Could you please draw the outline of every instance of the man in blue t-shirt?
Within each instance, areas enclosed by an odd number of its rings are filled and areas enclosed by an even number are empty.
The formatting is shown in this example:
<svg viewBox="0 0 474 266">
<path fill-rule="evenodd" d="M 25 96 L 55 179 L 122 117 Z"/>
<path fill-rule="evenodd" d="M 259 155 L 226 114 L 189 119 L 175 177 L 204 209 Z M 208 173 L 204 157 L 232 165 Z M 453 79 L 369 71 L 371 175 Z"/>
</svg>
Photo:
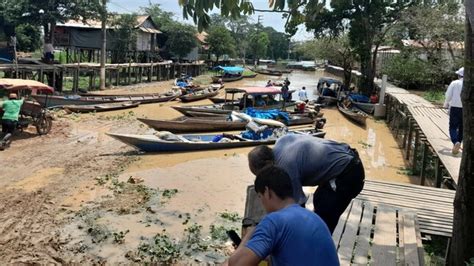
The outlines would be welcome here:
<svg viewBox="0 0 474 266">
<path fill-rule="evenodd" d="M 332 233 L 337 225 L 339 218 L 349 204 L 363 189 L 365 175 L 363 166 L 356 150 L 346 144 L 305 135 L 285 135 L 277 141 L 273 149 L 266 146 L 258 146 L 249 153 L 249 168 L 255 174 L 268 165 L 275 165 L 285 170 L 291 178 L 294 198 L 298 204 L 304 205 L 307 200 L 301 186 L 318 186 L 313 198 L 314 212 L 322 218 Z"/>
<path fill-rule="evenodd" d="M 318 215 L 299 206 L 292 197 L 293 193 L 291 181 L 288 175 L 283 169 L 273 166 L 268 166 L 257 174 L 255 182 L 255 189 L 263 206 L 268 213 L 254 229 L 248 230 L 246 235 L 237 249 L 229 259 L 228 265 L 255 265 L 270 256 L 272 265 L 323 265 L 328 266 L 339 265 L 336 249 L 328 228 Z"/>
</svg>

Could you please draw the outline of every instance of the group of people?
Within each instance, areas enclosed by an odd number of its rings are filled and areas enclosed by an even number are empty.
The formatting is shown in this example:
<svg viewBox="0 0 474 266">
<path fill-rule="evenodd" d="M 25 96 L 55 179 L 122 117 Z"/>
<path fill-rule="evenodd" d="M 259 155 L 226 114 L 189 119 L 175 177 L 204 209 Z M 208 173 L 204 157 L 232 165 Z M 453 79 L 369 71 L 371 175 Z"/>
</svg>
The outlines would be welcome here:
<svg viewBox="0 0 474 266">
<path fill-rule="evenodd" d="M 252 173 L 256 175 L 255 190 L 267 214 L 256 226 L 249 228 L 242 242 L 228 261 L 228 265 L 256 265 L 270 256 L 273 265 L 339 265 L 336 249 L 331 235 L 335 229 L 341 215 L 350 203 L 361 191 L 364 185 L 365 175 L 362 163 L 356 150 L 344 143 L 307 136 L 295 135 L 286 135 L 278 140 L 273 149 L 267 146 L 259 146 L 253 149 L 248 155 L 249 167 Z M 314 212 L 304 208 L 307 198 L 303 191 L 302 186 L 319 186 L 313 195 Z"/>
<path fill-rule="evenodd" d="M 21 108 L 23 104 L 23 99 L 18 99 L 17 93 L 10 93 L 8 99 L 0 103 L 0 108 L 3 113 L 1 118 L 2 130 L 2 135 L 0 139 L 0 150 L 4 150 L 9 146 L 11 142 L 11 138 L 17 126 L 18 121 Z"/>
</svg>

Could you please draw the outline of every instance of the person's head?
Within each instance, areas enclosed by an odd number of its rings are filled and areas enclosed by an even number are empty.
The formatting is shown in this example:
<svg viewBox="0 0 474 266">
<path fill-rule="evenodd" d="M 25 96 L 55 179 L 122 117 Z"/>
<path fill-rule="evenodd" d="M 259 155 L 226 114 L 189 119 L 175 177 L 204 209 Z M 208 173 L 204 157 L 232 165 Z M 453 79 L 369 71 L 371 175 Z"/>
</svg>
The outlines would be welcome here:
<svg viewBox="0 0 474 266">
<path fill-rule="evenodd" d="M 9 95 L 9 99 L 12 100 L 19 98 L 18 97 L 16 93 L 10 93 Z"/>
<path fill-rule="evenodd" d="M 461 67 L 460 69 L 455 72 L 458 76 L 460 78 L 462 78 L 464 75 L 464 67 Z"/>
<path fill-rule="evenodd" d="M 267 146 L 263 145 L 260 145 L 251 150 L 249 154 L 248 153 L 249 167 L 250 169 L 253 174 L 256 175 L 264 168 L 269 165 L 273 165 L 274 161 L 274 157 L 272 149 Z"/>
<path fill-rule="evenodd" d="M 293 190 L 291 180 L 288 174 L 282 169 L 273 165 L 269 165 L 261 170 L 256 177 L 254 184 L 255 190 L 260 199 L 263 206 L 268 213 L 276 211 L 281 207 L 281 202 L 293 198 Z"/>
<path fill-rule="evenodd" d="M 302 89 L 303 90 L 307 89 L 303 86 Z"/>
</svg>

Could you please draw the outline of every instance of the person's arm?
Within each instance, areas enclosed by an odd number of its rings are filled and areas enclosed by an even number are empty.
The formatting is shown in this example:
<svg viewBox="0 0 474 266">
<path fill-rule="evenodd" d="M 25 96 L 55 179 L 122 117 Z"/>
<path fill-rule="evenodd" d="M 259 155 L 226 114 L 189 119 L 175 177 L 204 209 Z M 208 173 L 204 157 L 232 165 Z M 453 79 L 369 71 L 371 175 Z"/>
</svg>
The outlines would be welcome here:
<svg viewBox="0 0 474 266">
<path fill-rule="evenodd" d="M 453 96 L 453 92 L 454 82 L 452 82 L 448 87 L 447 92 L 446 90 L 445 97 L 444 108 L 449 108 L 449 104 Z"/>
<path fill-rule="evenodd" d="M 228 261 L 228 265 L 258 265 L 258 263 L 266 258 L 271 252 L 276 243 L 277 231 L 275 224 L 269 219 L 264 218 L 258 225 L 254 230 L 253 228 L 249 229 L 238 248 L 231 256 Z"/>
</svg>

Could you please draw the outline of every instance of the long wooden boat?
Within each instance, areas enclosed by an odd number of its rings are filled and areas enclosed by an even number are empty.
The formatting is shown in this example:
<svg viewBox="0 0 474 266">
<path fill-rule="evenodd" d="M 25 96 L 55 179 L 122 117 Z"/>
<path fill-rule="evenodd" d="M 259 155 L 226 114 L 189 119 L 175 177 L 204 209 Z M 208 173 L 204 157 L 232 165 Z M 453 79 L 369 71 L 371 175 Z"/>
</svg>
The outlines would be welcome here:
<svg viewBox="0 0 474 266">
<path fill-rule="evenodd" d="M 260 69 L 249 68 L 250 70 L 259 74 L 274 76 L 282 76 L 283 73 L 282 72 L 278 70 L 274 70 Z"/>
<path fill-rule="evenodd" d="M 254 74 L 248 75 L 243 75 L 243 78 L 254 78 L 259 74 L 255 73 Z"/>
<path fill-rule="evenodd" d="M 365 103 L 353 101 L 351 101 L 353 105 L 362 111 L 368 114 L 373 114 L 375 108 L 375 104 L 369 103 Z"/>
<path fill-rule="evenodd" d="M 324 104 L 328 106 L 336 104 L 338 102 L 338 98 L 337 97 L 327 96 L 318 96 L 318 102 Z"/>
<path fill-rule="evenodd" d="M 358 124 L 362 125 L 366 125 L 366 120 L 368 116 L 367 114 L 361 111 L 354 107 L 347 108 L 340 102 L 338 102 L 337 105 L 338 109 L 345 117 Z"/>
<path fill-rule="evenodd" d="M 196 101 L 200 100 L 205 99 L 216 96 L 219 94 L 219 89 L 211 89 L 207 91 L 205 90 L 184 95 L 180 96 L 179 99 L 183 102 L 189 102 Z"/>
<path fill-rule="evenodd" d="M 198 134 L 180 135 L 172 135 L 171 140 L 166 140 L 155 135 L 142 135 L 124 134 L 106 133 L 110 136 L 126 144 L 146 152 L 166 152 L 189 151 L 193 151 L 219 149 L 228 149 L 232 148 L 245 147 L 274 144 L 277 140 L 276 138 L 272 138 L 260 140 L 251 140 L 243 138 L 240 134 L 210 134 L 202 135 Z M 311 135 L 315 137 L 319 137 L 324 138 L 326 132 L 319 130 L 310 130 L 306 131 L 289 131 L 288 134 L 300 134 Z M 228 138 L 230 141 L 215 142 L 211 141 L 218 136 Z"/>
<path fill-rule="evenodd" d="M 243 77 L 242 75 L 229 77 L 225 77 L 221 75 L 216 75 L 218 76 L 212 76 L 212 82 L 217 83 L 221 81 L 222 79 L 222 82 L 230 82 L 237 81 L 243 79 Z"/>
<path fill-rule="evenodd" d="M 215 104 L 211 105 L 191 106 L 172 106 L 172 108 L 187 116 L 196 116 L 189 113 L 193 112 L 194 114 L 199 112 L 204 113 L 225 114 L 229 114 L 233 111 L 245 111 L 245 109 L 240 109 L 238 104 L 234 104 Z M 281 109 L 282 105 L 281 101 L 276 103 L 276 104 L 259 107 L 252 107 L 252 108 L 265 110 L 268 109 Z M 295 105 L 295 102 L 285 102 L 286 107 L 290 107 Z"/>
<path fill-rule="evenodd" d="M 184 116 L 173 120 L 155 120 L 138 118 L 138 120 L 146 124 L 152 128 L 159 131 L 163 130 L 176 133 L 191 132 L 205 132 L 220 131 L 243 130 L 248 122 L 244 121 L 228 121 L 226 116 L 204 117 L 188 117 Z M 290 119 L 286 125 L 291 126 L 310 124 L 314 123 L 317 119 L 302 115 L 291 115 Z"/>
<path fill-rule="evenodd" d="M 180 94 L 166 93 L 165 94 L 147 95 L 137 95 L 139 96 L 131 95 L 109 96 L 81 96 L 77 95 L 65 96 L 57 96 L 35 95 L 31 95 L 34 99 L 44 106 L 49 107 L 60 107 L 66 105 L 82 105 L 99 104 L 117 102 L 123 102 L 128 101 L 139 102 L 142 104 L 164 102 L 176 99 Z"/>
<path fill-rule="evenodd" d="M 117 110 L 133 108 L 139 106 L 140 102 L 133 102 L 130 101 L 126 102 L 122 102 L 104 103 L 100 104 L 82 105 L 66 105 L 62 108 L 69 112 L 81 113 L 96 112 L 100 112 Z"/>
</svg>

